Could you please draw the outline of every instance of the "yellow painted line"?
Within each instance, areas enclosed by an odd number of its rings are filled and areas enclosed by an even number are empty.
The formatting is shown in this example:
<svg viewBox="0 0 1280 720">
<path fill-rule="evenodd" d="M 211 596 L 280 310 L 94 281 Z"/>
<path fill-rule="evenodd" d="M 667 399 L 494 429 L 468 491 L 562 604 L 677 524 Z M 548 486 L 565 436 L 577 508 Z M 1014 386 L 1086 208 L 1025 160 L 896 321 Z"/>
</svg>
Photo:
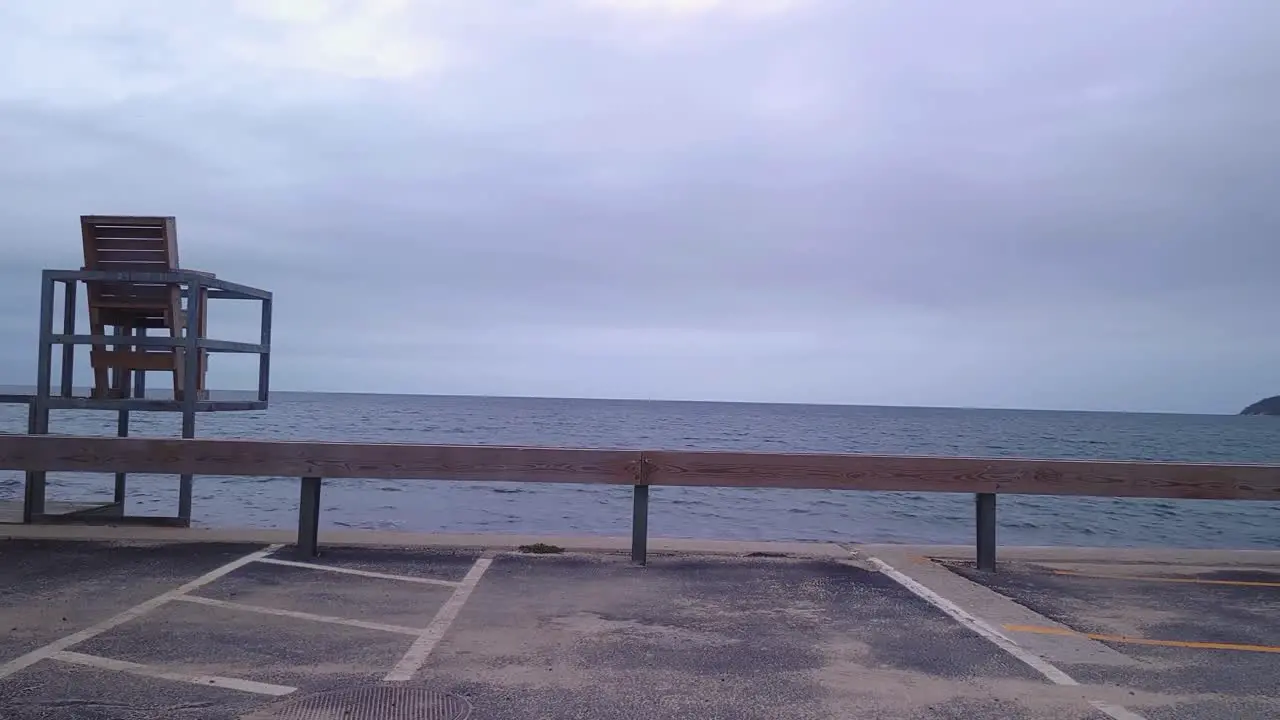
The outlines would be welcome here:
<svg viewBox="0 0 1280 720">
<path fill-rule="evenodd" d="M 1176 578 L 1115 574 L 1103 574 L 1087 573 L 1065 570 L 1052 570 L 1053 574 L 1058 575 L 1095 578 L 1114 579 L 1153 582 L 1197 584 L 1254 587 L 1275 587 L 1280 588 L 1280 582 L 1260 581 L 1215 580 L 1192 578 Z"/>
<path fill-rule="evenodd" d="M 1004 628 L 1009 631 L 1051 635 L 1082 637 L 1098 641 L 1136 644 L 1154 646 L 1226 650 L 1271 653 L 1280 653 L 1280 646 L 1209 642 L 1203 642 L 1149 639 L 1127 636 L 1096 633 L 1084 633 L 1062 628 L 1027 625 L 1005 624 Z"/>
</svg>

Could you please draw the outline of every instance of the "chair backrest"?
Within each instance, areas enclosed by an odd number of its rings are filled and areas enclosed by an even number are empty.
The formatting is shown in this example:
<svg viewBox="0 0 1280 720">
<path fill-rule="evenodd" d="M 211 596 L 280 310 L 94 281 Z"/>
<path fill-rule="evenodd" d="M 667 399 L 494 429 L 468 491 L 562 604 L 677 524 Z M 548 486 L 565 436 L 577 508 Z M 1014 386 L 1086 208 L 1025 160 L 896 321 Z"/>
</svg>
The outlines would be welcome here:
<svg viewBox="0 0 1280 720">
<path fill-rule="evenodd" d="M 85 270 L 116 272 L 166 272 L 179 268 L 175 218 L 171 216 L 81 216 Z M 141 308 L 167 306 L 176 299 L 178 287 L 160 284 L 87 282 L 91 305 Z"/>
</svg>

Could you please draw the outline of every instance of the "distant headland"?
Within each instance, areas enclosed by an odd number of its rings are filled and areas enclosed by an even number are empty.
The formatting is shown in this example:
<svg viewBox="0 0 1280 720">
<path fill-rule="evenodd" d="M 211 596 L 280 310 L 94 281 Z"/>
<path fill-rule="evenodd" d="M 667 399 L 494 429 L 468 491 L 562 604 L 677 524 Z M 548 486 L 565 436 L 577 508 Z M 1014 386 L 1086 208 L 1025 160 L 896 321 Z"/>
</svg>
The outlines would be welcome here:
<svg viewBox="0 0 1280 720">
<path fill-rule="evenodd" d="M 1240 415 L 1269 415 L 1280 416 L 1280 396 L 1274 396 L 1259 401 L 1247 407 L 1241 411 Z"/>
</svg>

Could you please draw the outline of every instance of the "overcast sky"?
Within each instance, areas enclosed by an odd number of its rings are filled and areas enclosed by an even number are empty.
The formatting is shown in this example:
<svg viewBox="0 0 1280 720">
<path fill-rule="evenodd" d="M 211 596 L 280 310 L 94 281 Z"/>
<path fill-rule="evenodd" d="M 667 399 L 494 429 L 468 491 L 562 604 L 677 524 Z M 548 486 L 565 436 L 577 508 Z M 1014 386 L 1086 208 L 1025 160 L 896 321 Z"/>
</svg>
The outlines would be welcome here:
<svg viewBox="0 0 1280 720">
<path fill-rule="evenodd" d="M 80 266 L 79 214 L 176 215 L 183 265 L 276 292 L 273 386 L 280 389 L 1226 412 L 1280 391 L 1280 3 L 1270 0 L 970 0 L 962 3 L 889 0 L 245 0 L 6 0 L 0 17 L 0 384 L 34 381 L 39 268 Z M 213 331 L 230 339 L 254 339 L 251 308 L 227 300 L 213 308 Z M 218 355 L 210 371 L 214 387 L 251 387 L 254 364 Z"/>
</svg>

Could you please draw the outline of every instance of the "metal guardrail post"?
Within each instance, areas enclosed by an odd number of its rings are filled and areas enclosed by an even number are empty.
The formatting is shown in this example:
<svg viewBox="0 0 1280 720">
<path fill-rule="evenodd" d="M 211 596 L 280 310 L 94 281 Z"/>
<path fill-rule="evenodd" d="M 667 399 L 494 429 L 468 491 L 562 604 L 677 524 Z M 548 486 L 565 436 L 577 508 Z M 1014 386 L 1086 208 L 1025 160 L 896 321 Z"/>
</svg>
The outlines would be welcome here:
<svg viewBox="0 0 1280 720">
<path fill-rule="evenodd" d="M 29 434 L 47 434 L 49 426 L 49 403 L 52 379 L 53 329 L 55 290 L 55 280 L 47 269 L 42 273 L 39 338 L 36 391 L 31 401 L 29 416 Z M 36 516 L 44 514 L 46 507 L 46 470 L 27 473 L 24 497 L 23 523 L 32 523 Z"/>
<path fill-rule="evenodd" d="M 298 551 L 307 557 L 316 557 L 319 553 L 318 540 L 318 529 L 320 510 L 320 500 L 322 479 L 318 477 L 302 477 L 301 482 L 297 544 Z"/>
<path fill-rule="evenodd" d="M 44 474 L 32 471 L 25 472 L 23 515 L 22 522 L 27 525 L 32 522 L 35 514 L 43 513 Z M 36 434 L 38 423 L 38 411 L 34 397 L 28 401 L 28 411 L 27 434 Z M 41 499 L 37 510 L 37 491 Z"/>
<path fill-rule="evenodd" d="M 984 571 L 996 571 L 996 532 L 997 528 L 996 513 L 996 493 L 979 493 L 975 495 L 976 515 L 976 549 L 977 569 Z"/>
<path fill-rule="evenodd" d="M 633 486 L 633 517 L 631 559 L 634 565 L 643 566 L 647 564 L 647 538 L 648 514 L 650 487 L 647 483 L 648 475 L 647 463 L 642 454 L 637 463 L 635 474 L 637 483 Z"/>
<path fill-rule="evenodd" d="M 643 567 L 647 562 L 647 532 L 649 493 L 650 487 L 646 485 L 635 485 L 634 489 L 631 561 L 635 564 Z"/>
</svg>

